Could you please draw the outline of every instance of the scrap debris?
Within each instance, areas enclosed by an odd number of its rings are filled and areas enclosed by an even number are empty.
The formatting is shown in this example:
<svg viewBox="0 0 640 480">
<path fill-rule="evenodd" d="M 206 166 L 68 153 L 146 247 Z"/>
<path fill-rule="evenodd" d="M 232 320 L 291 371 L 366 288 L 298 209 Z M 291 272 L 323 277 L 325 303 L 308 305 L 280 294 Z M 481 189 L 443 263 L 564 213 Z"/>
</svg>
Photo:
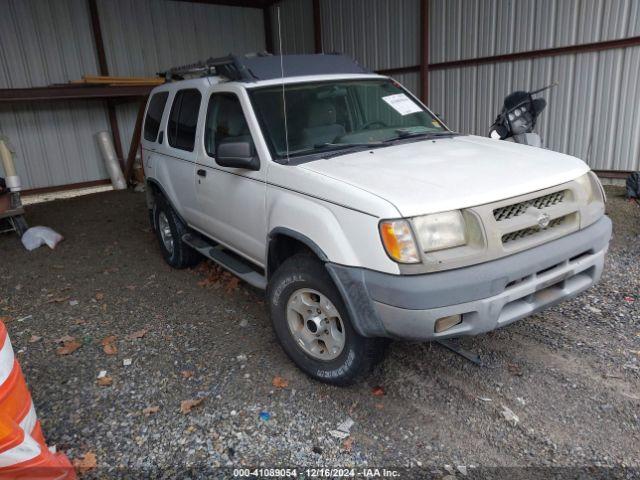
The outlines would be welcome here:
<svg viewBox="0 0 640 480">
<path fill-rule="evenodd" d="M 338 424 L 335 430 L 329 430 L 329 434 L 336 438 L 341 439 L 345 439 L 350 436 L 350 431 L 355 423 L 350 417 L 346 417 L 348 418 L 339 424 Z"/>
</svg>

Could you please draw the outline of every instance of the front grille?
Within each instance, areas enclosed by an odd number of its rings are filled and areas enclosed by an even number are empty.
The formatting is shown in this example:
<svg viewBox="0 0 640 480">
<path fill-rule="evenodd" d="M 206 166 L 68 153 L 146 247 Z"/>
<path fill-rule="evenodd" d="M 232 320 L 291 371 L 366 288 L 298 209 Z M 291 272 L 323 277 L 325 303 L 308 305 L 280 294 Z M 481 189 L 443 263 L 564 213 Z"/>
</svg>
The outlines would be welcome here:
<svg viewBox="0 0 640 480">
<path fill-rule="evenodd" d="M 518 216 L 524 214 L 529 207 L 533 207 L 539 209 L 544 209 L 562 203 L 567 195 L 567 190 L 555 192 L 537 198 L 498 208 L 493 211 L 494 217 L 497 222 L 510 219 Z"/>
<path fill-rule="evenodd" d="M 502 243 L 504 244 L 534 235 L 541 232 L 541 231 L 545 231 L 561 225 L 562 225 L 569 216 L 564 216 L 551 220 L 546 228 L 542 228 L 538 226 L 533 226 L 512 232 L 506 234 L 502 236 Z"/>
</svg>

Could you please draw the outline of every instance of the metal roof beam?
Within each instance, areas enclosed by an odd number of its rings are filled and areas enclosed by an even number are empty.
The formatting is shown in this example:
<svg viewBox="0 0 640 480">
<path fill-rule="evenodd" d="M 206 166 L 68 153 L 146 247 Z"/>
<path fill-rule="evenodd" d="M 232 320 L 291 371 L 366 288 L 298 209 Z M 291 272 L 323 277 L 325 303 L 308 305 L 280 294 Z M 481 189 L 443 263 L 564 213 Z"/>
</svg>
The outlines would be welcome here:
<svg viewBox="0 0 640 480">
<path fill-rule="evenodd" d="M 111 86 L 107 85 L 95 86 L 81 86 L 71 84 L 58 86 L 26 88 L 8 89 L 0 89 L 0 103 L 34 102 L 45 101 L 73 100 L 110 99 L 131 99 L 148 95 L 154 86 Z"/>
<path fill-rule="evenodd" d="M 276 2 L 276 0 L 177 0 L 179 1 L 195 3 L 199 3 L 213 5 L 219 5 L 262 9 L 270 6 Z"/>
</svg>

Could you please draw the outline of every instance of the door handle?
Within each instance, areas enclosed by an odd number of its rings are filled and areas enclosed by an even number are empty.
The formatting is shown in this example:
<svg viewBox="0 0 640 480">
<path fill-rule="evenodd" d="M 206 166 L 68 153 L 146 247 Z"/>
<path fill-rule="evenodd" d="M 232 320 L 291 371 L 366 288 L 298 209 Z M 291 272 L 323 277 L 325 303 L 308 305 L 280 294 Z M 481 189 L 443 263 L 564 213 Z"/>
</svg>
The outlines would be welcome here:
<svg viewBox="0 0 640 480">
<path fill-rule="evenodd" d="M 206 177 L 206 170 L 202 169 L 198 169 L 197 171 L 197 175 L 201 176 L 202 177 Z"/>
</svg>

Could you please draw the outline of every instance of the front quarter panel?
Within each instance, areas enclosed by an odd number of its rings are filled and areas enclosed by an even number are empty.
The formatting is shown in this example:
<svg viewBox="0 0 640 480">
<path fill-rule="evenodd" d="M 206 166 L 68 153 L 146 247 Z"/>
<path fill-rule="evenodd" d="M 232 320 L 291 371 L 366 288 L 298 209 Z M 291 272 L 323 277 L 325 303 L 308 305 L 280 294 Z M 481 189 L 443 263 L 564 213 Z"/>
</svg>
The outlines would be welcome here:
<svg viewBox="0 0 640 480">
<path fill-rule="evenodd" d="M 332 195 L 332 188 L 327 184 L 313 193 L 315 182 L 327 182 L 326 178 L 305 172 L 300 174 L 306 178 L 290 182 L 290 188 L 276 183 L 269 183 L 267 197 L 268 232 L 272 232 L 277 228 L 290 230 L 310 240 L 320 248 L 329 262 L 365 268 L 395 274 L 399 273 L 398 265 L 389 259 L 384 250 L 378 232 L 378 224 L 381 218 L 398 215 L 389 204 L 379 203 L 379 199 L 373 198 L 368 212 L 342 204 L 333 203 L 329 200 L 338 197 L 345 201 L 349 195 Z M 275 165 L 271 168 L 288 169 L 288 180 L 294 180 L 300 170 L 297 166 Z M 353 195 L 362 195 L 362 191 L 356 191 Z"/>
</svg>

